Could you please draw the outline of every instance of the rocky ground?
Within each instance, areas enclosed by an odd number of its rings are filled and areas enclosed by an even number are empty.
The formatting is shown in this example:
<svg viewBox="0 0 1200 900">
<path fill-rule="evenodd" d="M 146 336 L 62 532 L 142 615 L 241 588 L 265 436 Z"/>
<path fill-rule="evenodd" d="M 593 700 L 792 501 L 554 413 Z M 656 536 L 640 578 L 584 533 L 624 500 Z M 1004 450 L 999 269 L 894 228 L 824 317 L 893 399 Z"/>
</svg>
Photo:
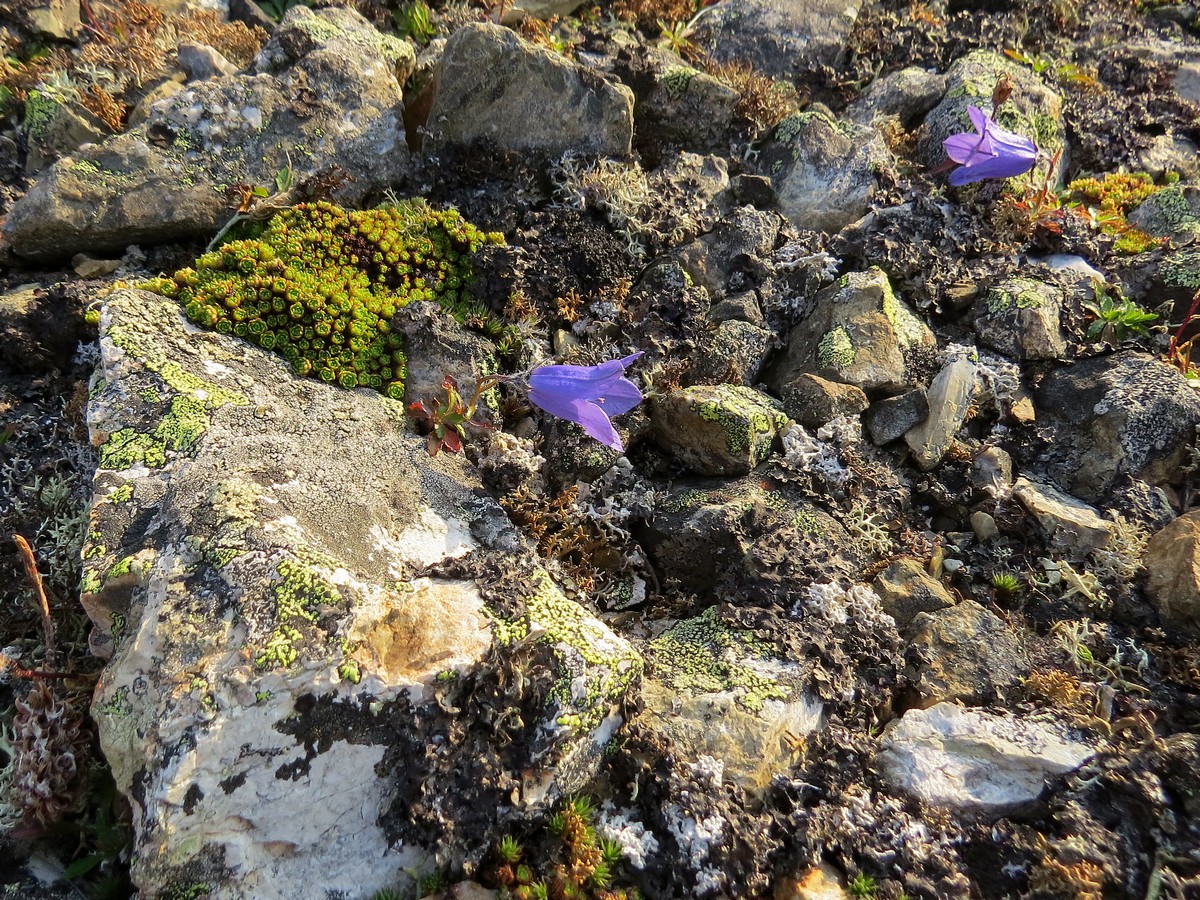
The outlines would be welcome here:
<svg viewBox="0 0 1200 900">
<path fill-rule="evenodd" d="M 334 3 L 16 0 L 0 11 L 0 216 L 0 567 L 0 881 L 9 897 L 767 897 L 1200 898 L 1200 372 L 1191 361 L 1200 285 L 1200 7 L 1195 2 L 1041 2 L 694 0 Z M 531 405 L 516 383 L 490 388 L 469 411 L 446 394 L 450 375 L 468 400 L 479 378 L 559 363 L 590 365 L 642 352 L 628 371 L 646 400 L 616 420 L 621 452 Z M 1030 174 L 950 187 L 943 140 L 970 127 L 971 104 L 1039 146 Z M 459 453 L 444 428 L 469 412 Z"/>
</svg>

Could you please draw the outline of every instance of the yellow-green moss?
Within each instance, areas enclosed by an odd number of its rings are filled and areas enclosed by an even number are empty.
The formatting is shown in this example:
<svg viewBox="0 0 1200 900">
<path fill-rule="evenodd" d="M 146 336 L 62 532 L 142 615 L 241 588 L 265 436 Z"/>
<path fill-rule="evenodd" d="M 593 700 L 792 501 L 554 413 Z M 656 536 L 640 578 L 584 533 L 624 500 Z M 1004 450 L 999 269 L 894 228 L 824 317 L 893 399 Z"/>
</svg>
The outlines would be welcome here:
<svg viewBox="0 0 1200 900">
<path fill-rule="evenodd" d="M 231 241 L 168 278 L 153 279 L 145 287 L 180 301 L 190 321 L 219 332 L 245 338 L 286 358 L 295 372 L 348 388 L 367 386 L 402 400 L 407 367 L 402 336 L 390 326 L 396 311 L 418 300 L 436 300 L 461 322 L 491 325 L 491 318 L 466 289 L 474 274 L 469 257 L 486 243 L 502 243 L 502 236 L 483 234 L 452 210 L 436 211 L 418 199 L 364 211 L 347 211 L 328 203 L 301 204 L 276 215 L 258 237 Z"/>
</svg>

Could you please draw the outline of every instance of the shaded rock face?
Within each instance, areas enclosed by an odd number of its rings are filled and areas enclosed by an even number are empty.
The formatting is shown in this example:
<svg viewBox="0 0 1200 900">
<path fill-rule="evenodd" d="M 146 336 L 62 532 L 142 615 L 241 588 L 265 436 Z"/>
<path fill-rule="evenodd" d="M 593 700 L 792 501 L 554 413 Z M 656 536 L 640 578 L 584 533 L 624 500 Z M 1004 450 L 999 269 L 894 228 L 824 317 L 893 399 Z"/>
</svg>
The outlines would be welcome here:
<svg viewBox="0 0 1200 900">
<path fill-rule="evenodd" d="M 557 53 L 524 41 L 509 29 L 480 23 L 461 28 L 450 37 L 434 75 L 434 93 L 427 124 L 433 148 L 447 144 L 465 144 L 487 139 L 503 150 L 531 151 L 555 157 L 569 150 L 623 158 L 631 152 L 634 96 L 627 87 L 606 81 L 594 71 L 572 63 Z"/>
<path fill-rule="evenodd" d="M 716 7 L 702 19 L 707 38 L 706 46 L 718 61 L 742 61 L 751 63 L 755 69 L 775 78 L 789 79 L 805 68 L 832 62 L 841 51 L 857 15 L 856 7 L 841 0 L 813 0 L 801 4 L 787 0 L 732 0 Z"/>
<path fill-rule="evenodd" d="M 710 475 L 744 475 L 766 459 L 780 430 L 788 420 L 774 399 L 744 386 L 720 384 L 709 386 L 700 385 L 676 391 L 655 401 L 652 411 L 652 429 L 656 441 L 695 473 Z"/>
<path fill-rule="evenodd" d="M 223 187 L 231 185 L 274 186 L 278 172 L 290 169 L 293 185 L 337 171 L 344 175 L 333 196 L 350 205 L 395 182 L 408 168 L 408 153 L 401 121 L 402 101 L 400 82 L 411 70 L 414 58 L 410 44 L 383 36 L 354 11 L 347 9 L 312 10 L 295 6 L 255 63 L 259 72 L 197 82 L 152 107 L 145 124 L 57 162 L 13 207 L 4 226 L 5 236 L 19 255 L 44 261 L 79 251 L 119 251 L 136 242 L 160 243 L 212 235 L 234 214 L 240 201 L 227 196 Z"/>
<path fill-rule="evenodd" d="M 764 148 L 759 161 L 760 171 L 772 179 L 781 211 L 796 228 L 830 232 L 837 232 L 866 214 L 878 183 L 878 172 L 891 167 L 892 157 L 879 133 L 872 127 L 830 119 L 818 112 L 801 112 L 787 117 L 775 128 L 772 141 Z"/>
<path fill-rule="evenodd" d="M 530 807 L 581 786 L 618 721 L 613 705 L 641 670 L 637 652 L 564 596 L 521 548 L 504 515 L 453 456 L 431 460 L 405 426 L 402 405 L 369 391 L 352 392 L 293 378 L 284 362 L 242 341 L 191 329 L 173 302 L 128 290 L 109 298 L 101 318 L 102 363 L 92 387 L 88 424 L 100 451 L 82 591 L 97 653 L 110 657 L 92 703 L 102 748 L 134 810 L 136 884 L 149 896 L 199 882 L 221 897 L 295 897 L 342 891 L 355 895 L 389 886 L 435 850 L 460 860 L 482 856 L 493 837 L 486 827 L 446 835 L 431 808 L 465 823 L 472 808 L 485 808 L 492 823 L 501 804 Z M 528 707 L 528 724 L 509 735 L 508 755 L 480 752 L 496 738 L 461 729 L 439 759 L 454 759 L 458 778 L 423 754 L 460 710 L 475 721 L 490 703 Z M 521 659 L 553 677 L 516 679 L 508 646 L 532 632 Z M 473 552 L 497 550 L 520 576 L 471 569 Z M 447 559 L 458 569 L 418 570 Z"/>
<path fill-rule="evenodd" d="M 984 344 L 1015 359 L 1047 360 L 1061 357 L 1066 349 L 1066 343 L 1061 333 L 1060 322 L 1062 291 L 1056 286 L 1025 278 L 1015 278 L 993 286 L 977 305 L 976 333 Z"/>
<path fill-rule="evenodd" d="M 1087 360 L 1055 371 L 1044 379 L 1036 395 L 1038 408 L 1054 425 L 1053 456 L 1048 460 L 1050 475 L 1071 493 L 1086 500 L 1097 500 L 1113 487 L 1121 476 L 1130 475 L 1157 485 L 1178 484 L 1188 441 L 1200 419 L 1200 397 L 1176 369 L 1145 353 L 1125 352 Z"/>
</svg>

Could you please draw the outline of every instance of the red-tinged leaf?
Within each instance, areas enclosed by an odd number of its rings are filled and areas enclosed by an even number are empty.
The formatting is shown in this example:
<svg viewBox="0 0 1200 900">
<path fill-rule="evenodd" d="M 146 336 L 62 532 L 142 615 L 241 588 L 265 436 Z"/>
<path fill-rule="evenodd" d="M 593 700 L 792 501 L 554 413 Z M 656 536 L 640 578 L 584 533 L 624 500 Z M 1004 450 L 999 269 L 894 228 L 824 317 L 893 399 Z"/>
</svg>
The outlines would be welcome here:
<svg viewBox="0 0 1200 900">
<path fill-rule="evenodd" d="M 461 439 L 456 432 L 448 430 L 442 440 L 443 446 L 451 452 L 456 453 L 461 452 L 462 448 L 462 444 Z"/>
</svg>

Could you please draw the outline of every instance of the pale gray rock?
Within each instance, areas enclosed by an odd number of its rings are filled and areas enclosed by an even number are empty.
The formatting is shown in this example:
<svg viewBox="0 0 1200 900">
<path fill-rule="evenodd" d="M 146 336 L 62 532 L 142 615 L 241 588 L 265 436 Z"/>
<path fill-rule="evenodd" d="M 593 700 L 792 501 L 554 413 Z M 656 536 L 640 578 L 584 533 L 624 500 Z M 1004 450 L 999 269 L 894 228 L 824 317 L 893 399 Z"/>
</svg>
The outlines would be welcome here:
<svg viewBox="0 0 1200 900">
<path fill-rule="evenodd" d="M 910 128 L 935 106 L 945 92 L 946 76 L 916 67 L 907 67 L 874 80 L 857 100 L 850 105 L 847 112 L 852 121 L 868 126 L 878 118 L 896 117 L 904 128 Z"/>
<path fill-rule="evenodd" d="M 539 808 L 586 783 L 620 718 L 617 705 L 642 665 L 634 649 L 562 594 L 531 557 L 510 587 L 469 574 L 417 575 L 418 568 L 444 560 L 493 554 L 497 562 L 522 552 L 520 540 L 459 456 L 429 457 L 406 423 L 402 404 L 369 390 L 348 391 L 292 375 L 285 361 L 243 341 L 192 328 L 173 300 L 125 290 L 110 296 L 101 313 L 101 364 L 93 381 L 87 421 L 99 453 L 82 590 L 96 651 L 108 657 L 91 710 L 118 788 L 134 806 L 134 882 L 145 896 L 160 896 L 176 884 L 205 882 L 212 897 L 271 898 L 368 894 L 401 881 L 405 871 L 432 859 L 484 854 L 503 811 Z M 457 684 L 497 678 L 493 660 L 515 651 L 518 637 L 523 660 L 538 660 L 521 682 L 492 685 L 499 693 L 527 691 L 543 666 L 572 685 L 507 735 L 521 745 L 520 762 L 495 749 L 491 728 L 485 746 L 445 747 L 443 762 L 423 759 L 437 729 L 455 729 Z M 427 837 L 484 807 L 491 825 Z M 443 820 L 417 819 L 435 807 Z M 502 803 L 491 790 L 504 783 Z"/>
<path fill-rule="evenodd" d="M 975 331 L 983 344 L 1017 360 L 1050 360 L 1062 357 L 1066 350 L 1066 343 L 1061 330 L 1062 291 L 1058 286 L 1018 276 L 993 285 L 976 303 Z"/>
<path fill-rule="evenodd" d="M 22 4 L 14 4 L 13 9 L 31 31 L 57 39 L 66 39 L 75 36 L 82 28 L 79 0 L 34 0 L 34 2 Z"/>
<path fill-rule="evenodd" d="M 930 471 L 939 464 L 965 421 L 975 391 L 976 367 L 967 357 L 959 357 L 945 366 L 934 379 L 927 392 L 930 414 L 924 421 L 905 434 L 905 440 L 912 452 L 916 464 L 924 471 Z"/>
<path fill-rule="evenodd" d="M 1063 151 L 1054 176 L 1056 180 L 1065 172 L 1068 160 L 1065 125 L 1062 112 L 1062 99 L 1028 68 L 1020 65 L 991 50 L 977 50 L 966 54 L 951 65 L 946 74 L 946 90 L 942 100 L 926 117 L 918 137 L 917 156 L 924 165 L 932 169 L 947 161 L 943 141 L 952 134 L 974 131 L 966 107 L 973 105 L 990 114 L 993 92 L 1000 77 L 1007 77 L 1014 85 L 1013 92 L 999 112 L 996 120 L 1001 127 L 1032 139 L 1040 149 L 1040 160 L 1049 160 L 1059 150 Z M 1045 176 L 1045 162 L 1040 162 L 1033 175 L 1023 177 L 1039 179 Z"/>
<path fill-rule="evenodd" d="M 894 160 L 880 134 L 873 127 L 832 119 L 820 112 L 807 111 L 790 115 L 778 124 L 757 159 L 759 170 L 772 178 L 780 210 L 796 228 L 833 233 L 856 221 L 868 212 L 878 184 L 878 173 L 891 167 Z"/>
<path fill-rule="evenodd" d="M 811 66 L 833 63 L 842 51 L 857 16 L 857 6 L 842 0 L 809 0 L 801 4 L 789 0 L 729 0 L 714 7 L 701 17 L 702 33 L 698 42 L 718 61 L 748 61 L 755 69 L 771 77 L 789 80 Z"/>
<path fill-rule="evenodd" d="M 1072 737 L 1053 724 L 1023 720 L 1009 714 L 995 714 L 942 703 L 925 710 L 910 710 L 886 728 L 877 761 L 888 783 L 927 804 L 959 810 L 1003 813 L 1027 805 L 1040 797 L 1048 778 L 1065 774 L 1079 767 L 1096 752 L 1096 747 Z"/>
<path fill-rule="evenodd" d="M 744 290 L 744 286 L 734 284 L 741 270 L 751 261 L 764 259 L 770 254 L 783 223 L 778 214 L 744 205 L 733 210 L 719 221 L 711 231 L 677 250 L 675 256 L 688 278 L 708 292 L 711 297 L 719 301 L 731 290 L 739 294 Z"/>
<path fill-rule="evenodd" d="M 428 151 L 435 152 L 438 147 L 489 139 L 502 149 L 534 152 L 554 158 L 569 150 L 623 158 L 631 152 L 634 96 L 626 86 L 606 80 L 592 69 L 574 63 L 557 53 L 525 41 L 509 29 L 487 23 L 464 26 L 450 36 L 434 73 L 433 99 L 426 125 Z"/>
<path fill-rule="evenodd" d="M 1049 485 L 1041 484 L 1022 477 L 1015 482 L 1012 494 L 1028 511 L 1052 546 L 1071 553 L 1075 557 L 1081 557 L 1092 551 L 1107 546 L 1114 532 L 1112 523 L 1099 515 L 1095 508 Z"/>
<path fill-rule="evenodd" d="M 748 473 L 768 456 L 779 431 L 788 421 L 777 401 L 757 391 L 740 385 L 719 384 L 710 386 L 699 385 L 675 391 L 653 402 L 651 415 L 653 435 L 657 443 L 699 475 L 736 475 Z"/>
<path fill-rule="evenodd" d="M 1172 172 L 1187 179 L 1194 180 L 1200 177 L 1200 147 L 1196 142 L 1185 136 L 1174 134 L 1165 134 L 1154 137 L 1149 146 L 1138 150 L 1137 159 L 1139 167 L 1157 181 L 1162 179 L 1167 173 Z"/>
<path fill-rule="evenodd" d="M 922 661 L 911 675 L 918 706 L 925 708 L 944 700 L 958 700 L 985 703 L 1004 696 L 1023 681 L 1029 670 L 1028 660 L 1017 635 L 999 617 L 973 601 L 965 600 L 954 605 L 928 612 L 919 612 L 914 616 L 905 633 L 909 645 L 919 651 Z"/>
<path fill-rule="evenodd" d="M 1000 536 L 998 526 L 993 516 L 980 510 L 971 514 L 970 521 L 974 535 L 982 544 L 994 540 Z"/>
<path fill-rule="evenodd" d="M 1011 455 L 1006 451 L 997 447 L 988 447 L 977 454 L 972 460 L 970 477 L 973 486 L 996 497 L 1006 492 L 1013 482 L 1013 463 Z"/>
<path fill-rule="evenodd" d="M 1165 188 L 1150 196 L 1127 216 L 1129 223 L 1155 237 L 1169 237 L 1182 244 L 1200 238 L 1200 185 L 1177 184 Z"/>
<path fill-rule="evenodd" d="M 1038 409 L 1054 424 L 1052 455 L 1048 460 L 1050 474 L 1058 484 L 1083 500 L 1097 500 L 1126 474 L 1158 486 L 1180 483 L 1187 445 L 1200 421 L 1200 396 L 1175 367 L 1145 353 L 1123 352 L 1085 360 L 1052 372 L 1042 382 L 1036 394 Z"/>
<path fill-rule="evenodd" d="M 905 352 L 917 348 L 932 348 L 936 341 L 931 331 L 893 291 L 885 273 L 876 266 L 866 272 L 851 273 L 817 293 L 814 312 L 793 328 L 787 339 L 787 348 L 765 376 L 767 383 L 778 390 L 801 374 L 808 373 L 830 380 L 854 385 L 866 392 L 878 391 L 895 393 L 913 386 L 905 360 Z"/>
<path fill-rule="evenodd" d="M 100 253 L 123 250 L 130 244 L 156 244 L 211 236 L 231 218 L 241 200 L 226 195 L 225 187 L 240 183 L 274 188 L 278 172 L 289 168 L 294 185 L 338 170 L 347 176 L 332 193 L 340 203 L 351 205 L 393 183 L 408 169 L 409 156 L 401 120 L 402 98 L 398 76 L 410 71 L 414 52 L 408 43 L 382 35 L 357 13 L 345 8 L 314 10 L 296 5 L 254 63 L 258 72 L 195 83 L 152 106 L 145 124 L 59 161 L 13 206 L 4 225 L 4 235 L 18 255 L 43 261 L 82 251 Z"/>
<path fill-rule="evenodd" d="M 513 9 L 534 17 L 545 20 L 557 17 L 563 17 L 571 15 L 583 4 L 583 0 L 514 0 Z"/>
</svg>

